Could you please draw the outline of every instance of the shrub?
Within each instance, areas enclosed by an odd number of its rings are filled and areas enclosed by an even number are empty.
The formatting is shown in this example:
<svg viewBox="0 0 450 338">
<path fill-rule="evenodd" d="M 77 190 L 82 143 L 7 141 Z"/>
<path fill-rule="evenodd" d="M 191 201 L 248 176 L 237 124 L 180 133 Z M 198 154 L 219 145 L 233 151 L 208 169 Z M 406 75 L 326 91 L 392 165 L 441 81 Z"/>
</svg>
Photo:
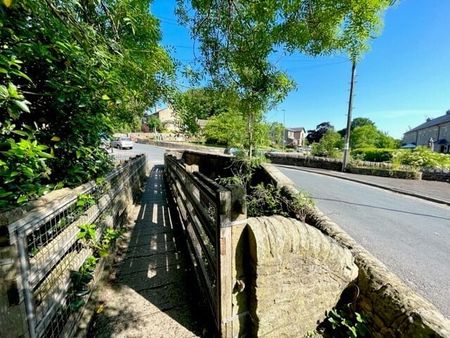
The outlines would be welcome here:
<svg viewBox="0 0 450 338">
<path fill-rule="evenodd" d="M 354 149 L 351 153 L 353 158 L 359 160 L 374 162 L 388 162 L 392 161 L 393 155 L 396 149 L 381 148 L 360 148 Z"/>
<path fill-rule="evenodd" d="M 428 148 L 424 147 L 418 147 L 412 150 L 408 150 L 404 149 L 396 151 L 393 156 L 393 163 L 396 165 L 409 165 L 418 168 L 450 168 L 450 155 L 438 153 L 432 151 Z"/>
<path fill-rule="evenodd" d="M 247 212 L 249 217 L 280 215 L 287 217 L 295 217 L 303 220 L 307 208 L 313 206 L 313 201 L 309 195 L 300 191 L 293 196 L 292 196 L 281 188 L 278 188 L 271 184 L 265 185 L 261 183 L 250 188 L 250 191 L 247 197 Z"/>
</svg>

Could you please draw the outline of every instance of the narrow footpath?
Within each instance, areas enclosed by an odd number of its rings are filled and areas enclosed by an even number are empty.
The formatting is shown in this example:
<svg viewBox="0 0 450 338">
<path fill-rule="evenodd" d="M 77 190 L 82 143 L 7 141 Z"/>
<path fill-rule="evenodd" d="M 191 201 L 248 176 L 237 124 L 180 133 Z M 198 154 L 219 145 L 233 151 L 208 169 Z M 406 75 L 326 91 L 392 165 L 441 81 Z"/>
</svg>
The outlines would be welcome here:
<svg viewBox="0 0 450 338">
<path fill-rule="evenodd" d="M 97 308 L 95 318 L 88 333 L 88 337 L 124 337 L 181 338 L 200 337 L 203 330 L 197 316 L 203 312 L 198 305 L 199 301 L 196 296 L 196 286 L 185 251 L 184 243 L 177 230 L 176 216 L 170 213 L 166 196 L 163 175 L 163 166 L 155 166 L 146 185 L 135 221 L 129 230 L 128 246 L 123 252 L 121 261 L 112 273 L 113 278 L 103 286 L 97 297 Z"/>
</svg>

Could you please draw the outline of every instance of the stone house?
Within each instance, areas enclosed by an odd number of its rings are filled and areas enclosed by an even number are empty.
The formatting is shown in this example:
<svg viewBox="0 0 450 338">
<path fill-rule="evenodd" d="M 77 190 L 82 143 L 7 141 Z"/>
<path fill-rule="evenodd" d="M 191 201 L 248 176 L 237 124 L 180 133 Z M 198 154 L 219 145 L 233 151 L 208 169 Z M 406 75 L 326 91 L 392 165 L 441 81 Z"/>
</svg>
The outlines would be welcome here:
<svg viewBox="0 0 450 338">
<path fill-rule="evenodd" d="M 450 153 L 450 109 L 444 115 L 433 119 L 428 118 L 426 122 L 404 133 L 403 140 L 403 144 L 414 144 L 418 146 L 424 146 L 431 147 L 433 151 L 444 153 Z"/>
<path fill-rule="evenodd" d="M 286 128 L 285 131 L 285 144 L 288 146 L 301 147 L 305 145 L 306 134 L 306 130 L 302 127 L 298 127 L 300 128 Z"/>
<path fill-rule="evenodd" d="M 153 116 L 159 118 L 159 119 L 163 124 L 166 130 L 170 133 L 178 133 L 180 132 L 180 128 L 178 125 L 177 120 L 177 116 L 172 107 L 169 106 L 161 109 L 157 109 L 155 112 L 150 114 L 150 116 Z"/>
</svg>

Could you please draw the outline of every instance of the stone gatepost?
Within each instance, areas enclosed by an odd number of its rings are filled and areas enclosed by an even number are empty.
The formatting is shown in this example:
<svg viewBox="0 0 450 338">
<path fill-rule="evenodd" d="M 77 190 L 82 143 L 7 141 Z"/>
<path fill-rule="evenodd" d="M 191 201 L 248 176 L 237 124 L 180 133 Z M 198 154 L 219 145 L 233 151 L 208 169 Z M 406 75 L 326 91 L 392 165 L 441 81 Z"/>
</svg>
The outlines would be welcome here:
<svg viewBox="0 0 450 338">
<path fill-rule="evenodd" d="M 252 337 L 303 337 L 316 328 L 318 323 L 324 320 L 326 312 L 330 310 L 337 304 L 343 291 L 358 276 L 358 269 L 354 262 L 351 252 L 313 227 L 297 220 L 279 216 L 248 218 L 248 236 L 249 262 L 247 278 L 247 292 L 249 303 L 248 309 L 253 323 Z"/>
</svg>

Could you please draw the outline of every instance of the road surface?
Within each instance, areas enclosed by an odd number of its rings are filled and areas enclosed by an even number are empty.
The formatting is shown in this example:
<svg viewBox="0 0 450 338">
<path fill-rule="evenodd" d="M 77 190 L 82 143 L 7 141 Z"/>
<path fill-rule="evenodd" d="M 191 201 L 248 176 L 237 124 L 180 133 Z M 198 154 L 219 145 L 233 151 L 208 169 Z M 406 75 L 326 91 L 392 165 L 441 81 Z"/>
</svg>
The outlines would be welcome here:
<svg viewBox="0 0 450 338">
<path fill-rule="evenodd" d="M 157 163 L 164 163 L 164 155 L 165 149 L 163 148 L 151 146 L 150 145 L 134 143 L 133 149 L 125 149 L 121 150 L 116 148 L 112 148 L 112 154 L 118 159 L 123 160 L 127 159 L 132 156 L 143 153 L 146 154 L 148 160 Z"/>
<path fill-rule="evenodd" d="M 301 189 L 309 192 L 313 197 L 318 208 L 331 219 L 338 224 L 359 243 L 379 259 L 416 291 L 434 304 L 446 316 L 450 318 L 450 207 L 354 182 L 299 170 L 277 167 Z"/>
</svg>

